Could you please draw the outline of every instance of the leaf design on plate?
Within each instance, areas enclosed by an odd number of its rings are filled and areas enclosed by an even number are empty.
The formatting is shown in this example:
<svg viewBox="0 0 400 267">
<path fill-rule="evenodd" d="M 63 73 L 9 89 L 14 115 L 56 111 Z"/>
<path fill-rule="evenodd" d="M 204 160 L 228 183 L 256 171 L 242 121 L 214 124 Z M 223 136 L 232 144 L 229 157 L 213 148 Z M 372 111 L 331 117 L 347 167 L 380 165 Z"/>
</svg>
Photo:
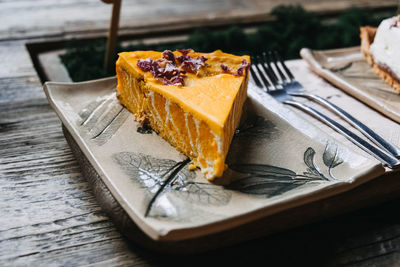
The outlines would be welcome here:
<svg viewBox="0 0 400 267">
<path fill-rule="evenodd" d="M 231 170 L 232 169 L 238 172 L 247 173 L 252 173 L 260 175 L 281 175 L 294 177 L 296 174 L 294 171 L 287 169 L 279 167 L 269 165 L 259 164 L 235 164 L 231 166 Z"/>
<path fill-rule="evenodd" d="M 346 70 L 350 68 L 353 64 L 353 62 L 350 62 L 345 65 L 340 67 L 333 67 L 329 69 L 330 71 L 335 72 L 341 72 Z"/>
<path fill-rule="evenodd" d="M 195 181 L 195 172 L 189 170 L 187 166 L 189 159 L 179 162 L 168 159 L 159 159 L 145 154 L 128 152 L 121 152 L 113 155 L 114 161 L 118 163 L 131 178 L 140 183 L 141 186 L 146 189 L 150 196 L 145 213 L 145 217 L 149 215 L 154 205 L 161 199 L 167 199 L 165 193 L 171 194 L 185 201 L 183 205 L 193 204 L 202 205 L 225 205 L 231 200 L 231 193 L 220 186 L 209 183 L 200 183 Z M 169 208 L 173 205 L 178 205 L 177 202 L 164 207 Z M 176 210 L 188 210 L 182 208 L 176 207 Z M 157 204 L 158 209 L 164 205 Z M 166 210 L 165 214 L 169 214 Z"/>
<path fill-rule="evenodd" d="M 91 102 L 81 110 L 79 111 L 78 115 L 80 116 L 81 120 L 80 124 L 83 125 L 93 112 L 102 104 L 107 100 L 105 99 L 99 99 L 101 100 L 96 100 Z"/>
<path fill-rule="evenodd" d="M 255 164 L 238 164 L 230 166 L 234 171 L 247 174 L 245 178 L 240 179 L 233 182 L 227 187 L 230 189 L 237 190 L 246 193 L 260 195 L 264 195 L 268 197 L 278 195 L 302 185 L 308 181 L 305 179 L 296 180 L 296 173 L 288 169 L 269 165 Z"/>
<path fill-rule="evenodd" d="M 307 166 L 308 168 L 311 172 L 315 172 L 315 168 L 316 170 L 314 163 L 315 150 L 313 148 L 309 147 L 308 147 L 304 154 L 304 162 Z"/>
<path fill-rule="evenodd" d="M 129 111 L 126 110 L 119 102 L 116 98 L 114 91 L 112 94 L 105 95 L 101 99 L 91 102 L 78 113 L 81 118 L 79 122 L 79 126 L 82 127 L 87 134 L 89 138 L 99 145 L 105 144 L 115 133 L 122 125 L 125 121 L 129 115 Z"/>
<path fill-rule="evenodd" d="M 343 163 L 343 160 L 339 158 L 338 157 L 338 150 L 336 146 L 334 147 L 336 148 L 332 149 L 332 146 L 328 143 L 325 148 L 325 150 L 323 154 L 323 160 L 325 165 L 330 168 L 334 168 L 339 165 Z"/>
<path fill-rule="evenodd" d="M 174 190 L 176 190 L 177 195 L 191 203 L 197 204 L 208 205 L 226 205 L 230 201 L 231 197 L 231 193 L 223 188 L 222 186 L 217 186 L 212 184 L 206 183 L 190 182 L 186 182 L 181 186 L 173 187 Z"/>
<path fill-rule="evenodd" d="M 248 117 L 243 124 L 239 126 L 235 133 L 234 138 L 254 138 L 267 139 L 271 138 L 278 133 L 278 130 L 277 130 L 275 125 L 269 120 L 268 120 L 263 117 L 255 115 L 251 115 L 253 116 Z"/>
<path fill-rule="evenodd" d="M 327 143 L 323 154 L 323 161 L 326 167 L 327 166 L 328 167 L 328 171 L 330 176 L 333 177 L 331 170 L 339 165 L 343 163 L 343 161 L 342 159 L 338 157 L 338 150 L 337 146 L 332 145 L 329 143 Z"/>
<path fill-rule="evenodd" d="M 307 167 L 307 170 L 301 174 L 298 174 L 292 170 L 280 167 L 263 164 L 231 164 L 230 167 L 233 171 L 243 174 L 243 178 L 238 179 L 232 182 L 228 187 L 230 189 L 237 190 L 244 193 L 263 195 L 269 197 L 281 194 L 305 184 L 309 182 L 322 181 L 334 181 L 335 177 L 326 177 L 318 168 L 315 164 L 314 160 L 316 153 L 314 149 L 310 147 L 308 147 L 303 155 L 304 162 Z M 330 163 L 331 169 L 344 162 L 337 157 L 337 147 L 334 153 L 331 147 L 326 147 L 324 155 L 324 163 Z"/>
<path fill-rule="evenodd" d="M 252 114 L 246 114 L 247 116 L 236 131 L 230 146 L 228 154 L 226 158 L 226 162 L 228 165 L 240 163 L 248 163 L 252 159 L 263 155 L 264 148 L 268 146 L 269 143 L 279 139 L 281 132 L 276 126 L 273 121 L 263 117 Z"/>
<path fill-rule="evenodd" d="M 147 188 L 150 193 L 156 193 L 159 188 L 164 185 L 166 180 L 168 176 L 178 164 L 176 161 L 168 159 L 159 159 L 140 153 L 139 154 L 128 152 L 121 152 L 113 155 L 114 160 L 121 166 L 122 166 L 126 173 L 140 183 L 142 187 Z M 189 176 L 184 178 L 188 179 L 194 178 Z M 182 173 L 179 175 L 183 176 L 186 174 Z"/>
<path fill-rule="evenodd" d="M 310 147 L 308 147 L 304 153 L 303 159 L 304 157 L 304 163 L 305 163 L 307 167 L 307 171 L 303 173 L 304 175 L 311 176 L 317 176 L 322 178 L 327 179 L 319 169 L 314 163 L 314 157 L 316 153 L 314 149 Z"/>
</svg>

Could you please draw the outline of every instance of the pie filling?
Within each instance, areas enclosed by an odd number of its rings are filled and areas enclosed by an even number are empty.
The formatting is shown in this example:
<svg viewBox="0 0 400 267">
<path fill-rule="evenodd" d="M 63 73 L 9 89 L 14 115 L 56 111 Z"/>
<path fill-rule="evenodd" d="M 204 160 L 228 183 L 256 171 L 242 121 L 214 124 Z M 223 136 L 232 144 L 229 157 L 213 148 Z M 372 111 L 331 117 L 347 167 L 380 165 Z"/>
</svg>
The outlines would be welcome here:
<svg viewBox="0 0 400 267">
<path fill-rule="evenodd" d="M 383 71 L 389 74 L 393 79 L 399 83 L 400 83 L 400 76 L 399 76 L 393 71 L 392 70 L 390 67 L 384 64 L 378 63 L 376 63 L 379 68 Z"/>
</svg>

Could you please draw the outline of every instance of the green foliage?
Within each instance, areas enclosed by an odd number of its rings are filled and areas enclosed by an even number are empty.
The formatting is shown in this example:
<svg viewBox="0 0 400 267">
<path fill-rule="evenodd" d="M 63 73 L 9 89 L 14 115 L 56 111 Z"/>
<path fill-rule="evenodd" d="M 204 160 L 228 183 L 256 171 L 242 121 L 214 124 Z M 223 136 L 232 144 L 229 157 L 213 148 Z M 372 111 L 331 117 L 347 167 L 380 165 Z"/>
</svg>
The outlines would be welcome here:
<svg viewBox="0 0 400 267">
<path fill-rule="evenodd" d="M 105 50 L 105 39 L 101 40 L 89 41 L 75 40 L 71 41 L 66 47 L 67 51 L 64 55 L 61 56 L 61 59 L 64 64 L 69 72 L 70 77 L 74 81 L 82 81 L 87 80 L 94 79 L 107 76 L 107 73 L 103 69 Z"/>
<path fill-rule="evenodd" d="M 384 17 L 373 16 L 372 11 L 356 8 L 352 8 L 339 15 L 333 23 L 327 23 L 316 15 L 306 11 L 300 6 L 278 6 L 270 13 L 276 18 L 257 27 L 255 33 L 247 34 L 239 26 L 232 26 L 224 30 L 214 30 L 207 28 L 196 28 L 186 41 L 181 43 L 172 43 L 156 45 L 147 45 L 141 44 L 125 47 L 118 51 L 151 50 L 162 51 L 166 49 L 173 50 L 183 48 L 191 48 L 197 51 L 210 52 L 219 49 L 225 52 L 237 54 L 254 54 L 263 51 L 276 50 L 286 59 L 298 58 L 300 49 L 304 47 L 315 49 L 328 49 L 360 45 L 359 28 L 364 25 L 377 26 Z M 107 73 L 102 69 L 105 50 L 105 39 L 90 42 L 74 41 L 68 45 L 66 54 L 62 56 L 62 60 L 74 81 L 81 81 L 104 77 L 116 73 Z"/>
<path fill-rule="evenodd" d="M 261 26 L 258 32 L 263 38 L 264 46 L 262 46 L 263 50 L 276 50 L 282 54 L 286 58 L 297 58 L 299 55 L 299 50 L 303 47 L 312 47 L 317 37 L 316 33 L 321 31 L 321 24 L 319 19 L 314 14 L 306 12 L 304 9 L 299 6 L 281 6 L 276 8 L 272 11 L 272 15 L 276 16 L 276 20 Z"/>
<path fill-rule="evenodd" d="M 381 20 L 381 18 L 378 19 L 373 17 L 370 11 L 361 10 L 357 8 L 351 8 L 350 10 L 346 11 L 343 15 L 339 17 L 338 22 L 336 26 L 337 30 L 339 37 L 338 35 L 339 41 L 341 35 L 341 41 L 340 46 L 348 46 L 355 45 L 359 40 L 359 31 L 360 27 L 366 25 L 377 26 Z"/>
</svg>

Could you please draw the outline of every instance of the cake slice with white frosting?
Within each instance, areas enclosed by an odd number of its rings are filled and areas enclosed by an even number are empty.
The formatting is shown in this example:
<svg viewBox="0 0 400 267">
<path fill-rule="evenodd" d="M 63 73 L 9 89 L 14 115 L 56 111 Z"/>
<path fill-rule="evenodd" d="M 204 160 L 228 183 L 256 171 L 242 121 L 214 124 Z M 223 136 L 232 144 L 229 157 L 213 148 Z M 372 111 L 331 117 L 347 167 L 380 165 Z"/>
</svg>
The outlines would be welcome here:
<svg viewBox="0 0 400 267">
<path fill-rule="evenodd" d="M 382 79 L 396 90 L 400 95 L 400 16 L 395 16 L 382 21 L 378 28 L 375 28 L 368 26 L 361 28 L 361 50 L 369 64 L 373 67 L 375 71 Z"/>
</svg>

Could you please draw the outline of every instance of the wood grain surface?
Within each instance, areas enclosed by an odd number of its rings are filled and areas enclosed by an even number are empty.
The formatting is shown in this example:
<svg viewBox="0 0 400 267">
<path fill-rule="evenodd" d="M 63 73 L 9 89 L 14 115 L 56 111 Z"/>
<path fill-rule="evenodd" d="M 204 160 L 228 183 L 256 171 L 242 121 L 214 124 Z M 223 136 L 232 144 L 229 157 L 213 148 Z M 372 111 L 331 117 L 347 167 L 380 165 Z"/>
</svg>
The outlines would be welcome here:
<svg viewBox="0 0 400 267">
<path fill-rule="evenodd" d="M 353 6 L 376 8 L 396 8 L 398 0 L 337 0 L 333 2 L 328 0 L 299 0 L 295 1 L 287 0 L 266 1 L 262 0 L 194 0 L 190 1 L 184 0 L 167 1 L 163 0 L 144 1 L 140 0 L 127 0 L 122 3 L 121 11 L 120 34 L 133 34 L 146 32 L 165 31 L 173 29 L 187 29 L 195 26 L 216 25 L 231 23 L 244 23 L 265 21 L 271 19 L 270 12 L 273 7 L 282 4 L 300 4 L 307 10 L 322 14 L 336 13 Z M 105 36 L 107 32 L 112 7 L 103 3 L 99 0 L 61 0 L 57 1 L 45 0 L 0 0 L 0 40 L 34 39 L 44 37 L 63 38 L 80 35 L 97 34 L 101 33 Z"/>
<path fill-rule="evenodd" d="M 78 33 L 105 31 L 108 24 L 109 6 L 102 6 L 95 0 L 78 1 L 74 0 L 53 1 L 1 0 L 0 5 L 0 214 L 0 266 L 45 266 L 49 265 L 80 266 L 135 266 L 164 265 L 189 266 L 212 265 L 278 265 L 299 264 L 335 266 L 345 265 L 368 266 L 395 266 L 400 262 L 400 217 L 398 211 L 400 200 L 393 200 L 373 207 L 298 228 L 254 241 L 197 255 L 173 257 L 151 252 L 125 240 L 100 208 L 63 135 L 60 122 L 46 100 L 42 87 L 25 46 L 27 42 Z M 141 13 L 134 17 L 139 20 L 148 7 L 164 1 L 125 1 L 123 10 L 140 10 L 137 6 L 142 5 Z M 245 11 L 247 5 L 262 5 L 261 1 L 232 1 L 205 1 L 212 7 L 221 4 L 227 10 L 233 5 L 242 4 Z M 135 26 L 127 18 L 122 27 Z M 171 17 L 171 9 L 160 11 Z M 320 2 L 326 5 L 329 1 L 304 1 L 315 3 Z M 396 1 L 380 1 L 379 4 L 392 3 Z M 335 1 L 344 4 L 350 5 L 350 1 Z M 376 1 L 355 1 L 370 4 Z M 171 1 L 176 5 L 185 1 Z M 294 215 L 290 220 L 298 220 Z M 123 18 L 131 17 L 127 13 Z"/>
</svg>

